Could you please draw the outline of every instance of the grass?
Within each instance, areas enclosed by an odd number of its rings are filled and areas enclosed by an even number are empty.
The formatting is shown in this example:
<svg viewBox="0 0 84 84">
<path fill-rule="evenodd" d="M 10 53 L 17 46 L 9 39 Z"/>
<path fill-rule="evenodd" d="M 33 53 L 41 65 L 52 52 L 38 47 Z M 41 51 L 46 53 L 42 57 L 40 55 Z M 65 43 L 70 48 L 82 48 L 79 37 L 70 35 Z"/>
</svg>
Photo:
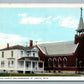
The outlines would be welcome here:
<svg viewBox="0 0 84 84">
<path fill-rule="evenodd" d="M 57 73 L 53 74 L 55 73 L 51 74 L 27 74 L 15 73 L 0 73 L 0 77 L 5 76 L 81 76 L 81 74 L 61 74 L 63 73 L 57 74 L 59 73 L 55 74 Z"/>
</svg>

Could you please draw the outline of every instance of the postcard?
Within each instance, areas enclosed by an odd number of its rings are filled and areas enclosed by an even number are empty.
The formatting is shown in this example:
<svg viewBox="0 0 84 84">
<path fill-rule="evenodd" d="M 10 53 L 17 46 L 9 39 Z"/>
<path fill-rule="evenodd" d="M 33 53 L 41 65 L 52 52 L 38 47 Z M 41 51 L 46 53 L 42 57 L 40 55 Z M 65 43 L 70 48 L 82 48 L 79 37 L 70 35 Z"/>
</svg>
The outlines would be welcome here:
<svg viewBox="0 0 84 84">
<path fill-rule="evenodd" d="M 83 14 L 84 12 L 84 8 L 83 4 L 52 4 L 48 3 L 50 4 L 0 4 L 0 81 L 84 81 L 84 24 L 83 20 L 84 18 Z"/>
</svg>

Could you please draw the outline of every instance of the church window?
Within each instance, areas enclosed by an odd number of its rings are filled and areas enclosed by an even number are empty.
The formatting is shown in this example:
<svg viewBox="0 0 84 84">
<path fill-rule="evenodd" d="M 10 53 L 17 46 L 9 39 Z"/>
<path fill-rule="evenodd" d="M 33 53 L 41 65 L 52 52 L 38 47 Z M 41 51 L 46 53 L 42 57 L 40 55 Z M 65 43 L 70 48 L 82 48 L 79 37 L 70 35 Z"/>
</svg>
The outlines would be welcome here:
<svg viewBox="0 0 84 84">
<path fill-rule="evenodd" d="M 60 57 L 58 61 L 59 66 L 62 66 L 62 59 Z"/>
<path fill-rule="evenodd" d="M 82 61 L 79 61 L 79 67 L 82 67 Z"/>
<path fill-rule="evenodd" d="M 78 66 L 78 58 L 76 58 L 76 66 Z"/>
<path fill-rule="evenodd" d="M 48 66 L 51 67 L 52 67 L 53 63 L 52 64 L 52 59 L 50 57 L 48 60 Z"/>
<path fill-rule="evenodd" d="M 56 63 L 57 61 L 55 57 L 53 60 L 53 65 L 56 66 Z"/>
<path fill-rule="evenodd" d="M 63 65 L 66 66 L 67 64 L 67 58 L 64 58 L 63 61 Z"/>
</svg>

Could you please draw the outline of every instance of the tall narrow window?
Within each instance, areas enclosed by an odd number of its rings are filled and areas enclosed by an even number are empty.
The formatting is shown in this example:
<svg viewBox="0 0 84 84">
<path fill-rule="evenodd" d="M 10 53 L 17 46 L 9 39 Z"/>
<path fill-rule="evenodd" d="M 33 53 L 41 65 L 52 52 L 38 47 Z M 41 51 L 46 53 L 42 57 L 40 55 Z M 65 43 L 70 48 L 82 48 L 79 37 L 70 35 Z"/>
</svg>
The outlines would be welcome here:
<svg viewBox="0 0 84 84">
<path fill-rule="evenodd" d="M 14 61 L 12 61 L 12 66 L 14 63 Z"/>
<path fill-rule="evenodd" d="M 62 59 L 60 57 L 58 61 L 59 66 L 62 66 Z"/>
<path fill-rule="evenodd" d="M 67 58 L 64 58 L 63 61 L 63 65 L 66 66 L 67 64 Z"/>
<path fill-rule="evenodd" d="M 53 66 L 53 62 L 51 58 L 49 58 L 48 62 L 48 66 L 51 67 Z"/>
<path fill-rule="evenodd" d="M 33 57 L 35 57 L 35 53 L 33 53 Z"/>
<path fill-rule="evenodd" d="M 2 58 L 4 58 L 4 52 L 2 52 Z"/>
<path fill-rule="evenodd" d="M 79 61 L 79 67 L 82 67 L 82 61 Z"/>
<path fill-rule="evenodd" d="M 4 63 L 5 65 L 4 61 L 1 61 L 1 67 L 4 67 Z"/>
<path fill-rule="evenodd" d="M 21 55 L 23 55 L 23 51 L 21 51 Z"/>
<path fill-rule="evenodd" d="M 23 66 L 23 62 L 20 62 L 20 65 Z"/>
<path fill-rule="evenodd" d="M 55 68 L 56 67 L 56 63 L 57 61 L 55 57 L 53 60 L 53 64 Z"/>
<path fill-rule="evenodd" d="M 13 57 L 13 51 L 11 51 L 11 57 Z"/>
<path fill-rule="evenodd" d="M 76 58 L 76 67 L 78 67 L 78 58 Z"/>
<path fill-rule="evenodd" d="M 10 61 L 8 61 L 8 67 L 10 67 Z"/>
</svg>

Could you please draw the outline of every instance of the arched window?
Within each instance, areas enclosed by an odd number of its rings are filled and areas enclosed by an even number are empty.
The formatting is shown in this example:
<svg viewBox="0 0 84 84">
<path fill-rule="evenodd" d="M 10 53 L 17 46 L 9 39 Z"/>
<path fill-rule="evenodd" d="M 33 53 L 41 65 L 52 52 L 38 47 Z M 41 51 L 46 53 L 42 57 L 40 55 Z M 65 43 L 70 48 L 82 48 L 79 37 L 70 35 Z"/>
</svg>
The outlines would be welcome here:
<svg viewBox="0 0 84 84">
<path fill-rule="evenodd" d="M 52 67 L 53 63 L 52 64 L 52 59 L 50 57 L 48 60 L 48 66 L 51 67 Z"/>
<path fill-rule="evenodd" d="M 82 61 L 79 61 L 79 67 L 82 67 Z"/>
<path fill-rule="evenodd" d="M 62 66 L 62 59 L 60 58 L 59 57 L 58 62 L 59 66 Z"/>
<path fill-rule="evenodd" d="M 78 67 L 78 58 L 76 58 L 76 67 Z"/>
<path fill-rule="evenodd" d="M 55 58 L 54 57 L 53 62 L 54 67 L 56 67 L 56 65 L 57 59 Z"/>
<path fill-rule="evenodd" d="M 63 65 L 66 66 L 67 64 L 67 58 L 64 58 L 63 61 Z"/>
</svg>

